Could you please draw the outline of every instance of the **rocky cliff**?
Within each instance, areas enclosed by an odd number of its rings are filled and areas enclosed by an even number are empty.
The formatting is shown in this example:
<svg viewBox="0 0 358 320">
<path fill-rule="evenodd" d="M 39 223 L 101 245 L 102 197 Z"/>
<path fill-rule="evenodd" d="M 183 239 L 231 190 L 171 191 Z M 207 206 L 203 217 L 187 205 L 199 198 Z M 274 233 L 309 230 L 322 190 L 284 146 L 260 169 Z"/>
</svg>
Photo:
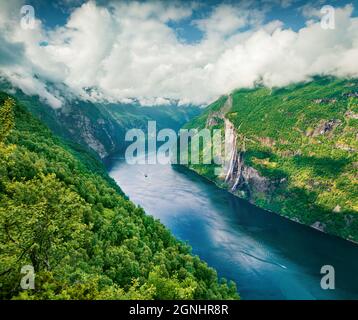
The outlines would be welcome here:
<svg viewBox="0 0 358 320">
<path fill-rule="evenodd" d="M 219 177 L 219 179 L 223 180 L 230 192 L 238 194 L 252 202 L 253 200 L 253 196 L 257 193 L 267 193 L 271 186 L 270 180 L 260 175 L 260 173 L 254 168 L 245 164 L 244 158 L 245 152 L 245 141 L 238 134 L 232 122 L 225 117 L 226 113 L 230 111 L 232 107 L 232 96 L 229 95 L 220 113 L 215 113 L 215 117 L 220 117 L 224 122 L 225 150 L 225 155 L 222 160 L 223 164 L 223 169 Z M 211 128 L 215 122 L 212 121 L 208 121 L 206 127 Z M 209 119 L 213 119 L 213 117 L 209 117 Z"/>
</svg>

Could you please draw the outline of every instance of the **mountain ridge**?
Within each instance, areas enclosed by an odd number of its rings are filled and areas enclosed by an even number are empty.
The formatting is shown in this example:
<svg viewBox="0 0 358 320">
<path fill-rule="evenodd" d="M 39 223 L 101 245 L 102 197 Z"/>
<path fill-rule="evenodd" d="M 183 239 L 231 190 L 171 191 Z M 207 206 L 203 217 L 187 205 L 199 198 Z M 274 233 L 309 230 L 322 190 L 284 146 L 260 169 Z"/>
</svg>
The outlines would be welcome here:
<svg viewBox="0 0 358 320">
<path fill-rule="evenodd" d="M 26 94 L 21 90 L 13 86 L 8 82 L 3 79 L 0 82 L 0 90 L 5 91 L 11 94 L 35 116 L 44 123 L 57 135 L 71 142 L 71 141 L 81 145 L 97 154 L 100 159 L 119 153 L 124 153 L 127 146 L 125 139 L 125 135 L 128 130 L 134 128 L 147 131 L 148 121 L 156 121 L 159 130 L 167 127 L 177 130 L 194 116 L 198 115 L 201 111 L 200 107 L 192 106 L 182 106 L 170 105 L 146 107 L 135 104 L 107 103 L 107 102 L 99 103 L 76 99 L 73 97 L 69 100 L 65 99 L 61 108 L 55 109 L 48 104 L 42 101 L 39 96 Z"/>
</svg>

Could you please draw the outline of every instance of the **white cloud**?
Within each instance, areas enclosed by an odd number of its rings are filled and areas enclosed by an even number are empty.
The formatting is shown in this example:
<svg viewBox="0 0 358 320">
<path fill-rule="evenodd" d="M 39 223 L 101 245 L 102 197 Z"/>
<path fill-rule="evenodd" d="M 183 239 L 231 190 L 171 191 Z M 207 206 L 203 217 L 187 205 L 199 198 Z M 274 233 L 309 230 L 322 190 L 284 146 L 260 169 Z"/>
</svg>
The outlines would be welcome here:
<svg viewBox="0 0 358 320">
<path fill-rule="evenodd" d="M 190 103 L 204 104 L 236 88 L 253 86 L 259 79 L 269 86 L 281 86 L 294 82 L 306 80 L 314 74 L 328 74 L 342 76 L 358 76 L 358 19 L 351 17 L 352 9 L 350 5 L 336 10 L 336 29 L 324 31 L 317 20 L 296 32 L 290 29 L 285 29 L 281 22 L 275 21 L 263 25 L 263 12 L 246 7 L 221 5 L 214 9 L 211 16 L 193 22 L 206 33 L 201 42 L 193 44 L 184 43 L 178 39 L 174 30 L 166 23 L 190 18 L 195 6 L 169 2 L 132 2 L 114 2 L 107 8 L 88 2 L 72 12 L 65 26 L 46 31 L 38 20 L 34 30 L 23 30 L 9 14 L 0 24 L 0 30 L 7 48 L 22 47 L 22 54 L 14 55 L 15 63 L 0 64 L 2 74 L 30 93 L 36 93 L 55 107 L 59 107 L 62 99 L 58 93 L 48 88 L 42 80 L 67 85 L 74 95 L 91 100 L 128 101 L 139 99 L 143 104 L 165 104 L 172 100 L 178 100 L 180 104 Z M 39 46 L 40 41 L 48 41 L 48 46 Z M 2 6 L 0 12 L 11 9 Z"/>
<path fill-rule="evenodd" d="M 261 11 L 256 10 L 252 9 L 248 10 L 244 5 L 237 6 L 222 4 L 215 8 L 211 16 L 206 19 L 202 19 L 193 21 L 193 23 L 206 33 L 208 37 L 212 36 L 217 35 L 224 37 L 233 33 L 238 30 L 248 26 L 252 26 L 261 23 L 263 19 L 263 15 Z"/>
<path fill-rule="evenodd" d="M 283 8 L 287 8 L 291 7 L 294 3 L 300 1 L 298 0 L 265 0 L 263 1 L 269 4 L 272 4 L 277 5 Z"/>
<path fill-rule="evenodd" d="M 1 75 L 8 79 L 11 79 L 12 84 L 16 87 L 21 89 L 25 94 L 32 95 L 36 94 L 40 96 L 45 102 L 55 109 L 61 108 L 63 103 L 62 98 L 55 95 L 49 92 L 43 82 L 25 73 L 23 68 L 14 68 L 11 70 L 4 70 Z"/>
</svg>

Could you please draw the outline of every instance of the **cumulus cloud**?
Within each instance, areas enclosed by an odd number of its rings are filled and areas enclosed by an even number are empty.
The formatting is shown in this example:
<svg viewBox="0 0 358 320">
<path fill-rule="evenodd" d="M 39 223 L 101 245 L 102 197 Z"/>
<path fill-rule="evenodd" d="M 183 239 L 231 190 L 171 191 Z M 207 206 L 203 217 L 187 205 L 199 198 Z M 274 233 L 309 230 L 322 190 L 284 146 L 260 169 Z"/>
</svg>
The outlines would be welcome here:
<svg viewBox="0 0 358 320">
<path fill-rule="evenodd" d="M 153 104 L 167 104 L 174 100 L 182 104 L 206 104 L 221 95 L 239 87 L 252 87 L 259 81 L 268 86 L 282 86 L 294 82 L 306 80 L 316 74 L 344 76 L 358 76 L 358 19 L 351 16 L 353 7 L 349 5 L 335 10 L 335 30 L 323 30 L 317 20 L 295 32 L 278 21 L 263 23 L 265 11 L 243 6 L 223 4 L 214 8 L 209 16 L 193 20 L 192 15 L 197 3 L 149 2 L 113 2 L 103 7 L 91 1 L 73 10 L 65 25 L 48 30 L 37 20 L 35 30 L 22 30 L 15 18 L 8 14 L 0 24 L 0 30 L 4 48 L 0 52 L 0 72 L 16 85 L 30 93 L 38 94 L 54 107 L 60 107 L 63 99 L 60 93 L 50 89 L 45 83 L 64 83 L 72 95 L 85 99 L 128 102 L 135 98 L 144 105 Z M 203 39 L 196 43 L 184 43 L 178 38 L 174 29 L 170 27 L 170 22 L 179 22 L 184 20 L 196 26 L 204 33 Z M 13 10 L 8 6 L 1 8 L 0 12 Z M 18 52 L 10 59 L 8 50 Z M 291 5 L 291 1 L 282 1 L 283 6 Z M 306 14 L 315 12 L 306 8 Z"/>
<path fill-rule="evenodd" d="M 207 37 L 211 37 L 217 35 L 223 37 L 233 34 L 234 32 L 246 27 L 250 26 L 254 26 L 262 23 L 264 16 L 264 12 L 262 11 L 250 9 L 250 10 L 245 6 L 245 2 L 243 4 L 234 6 L 225 4 L 216 7 L 213 11 L 212 15 L 206 19 L 194 20 L 193 24 L 198 26 L 202 31 L 204 31 Z"/>
</svg>

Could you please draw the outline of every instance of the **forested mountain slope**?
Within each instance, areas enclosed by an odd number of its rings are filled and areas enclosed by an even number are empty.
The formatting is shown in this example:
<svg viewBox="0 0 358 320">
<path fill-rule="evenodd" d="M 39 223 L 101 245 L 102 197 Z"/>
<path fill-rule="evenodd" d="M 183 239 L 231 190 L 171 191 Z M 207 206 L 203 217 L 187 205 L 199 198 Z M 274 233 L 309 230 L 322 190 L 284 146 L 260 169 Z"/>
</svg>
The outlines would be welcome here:
<svg viewBox="0 0 358 320">
<path fill-rule="evenodd" d="M 187 124 L 186 128 L 218 128 L 231 133 L 236 142 L 232 150 L 234 155 L 229 166 L 224 167 L 226 171 L 218 176 L 214 170 L 217 165 L 189 165 L 192 169 L 205 176 L 219 185 L 259 206 L 331 234 L 358 242 L 358 159 L 357 155 L 358 145 L 358 80 L 347 80 L 317 77 L 313 81 L 275 89 L 260 87 L 254 89 L 238 90 L 227 96 L 222 97 L 206 109 L 204 113 Z"/>
<path fill-rule="evenodd" d="M 1 298 L 44 299 L 205 299 L 238 298 L 235 285 L 224 280 L 218 282 L 217 273 L 197 257 L 191 255 L 189 247 L 175 239 L 163 225 L 130 202 L 106 174 L 101 164 L 80 147 L 74 149 L 57 138 L 42 124 L 27 112 L 24 107 L 4 93 L 0 93 L 0 268 Z M 33 266 L 36 273 L 34 290 L 24 290 L 20 289 L 21 268 L 26 265 Z"/>
<path fill-rule="evenodd" d="M 147 131 L 148 121 L 156 121 L 158 129 L 167 128 L 177 130 L 192 118 L 201 112 L 200 108 L 193 106 L 183 106 L 171 105 L 144 107 L 134 103 L 130 104 L 112 103 L 97 103 L 75 99 L 74 97 L 65 99 L 61 108 L 54 109 L 49 105 L 45 103 L 37 96 L 33 96 L 25 94 L 19 89 L 13 87 L 10 83 L 0 79 L 0 90 L 11 93 L 29 111 L 37 118 L 51 129 L 51 131 L 67 140 L 81 145 L 85 148 L 94 151 L 100 158 L 104 158 L 112 154 L 124 152 L 127 145 L 125 141 L 125 135 L 128 129 L 137 128 Z M 67 96 L 64 92 L 62 96 Z"/>
</svg>

